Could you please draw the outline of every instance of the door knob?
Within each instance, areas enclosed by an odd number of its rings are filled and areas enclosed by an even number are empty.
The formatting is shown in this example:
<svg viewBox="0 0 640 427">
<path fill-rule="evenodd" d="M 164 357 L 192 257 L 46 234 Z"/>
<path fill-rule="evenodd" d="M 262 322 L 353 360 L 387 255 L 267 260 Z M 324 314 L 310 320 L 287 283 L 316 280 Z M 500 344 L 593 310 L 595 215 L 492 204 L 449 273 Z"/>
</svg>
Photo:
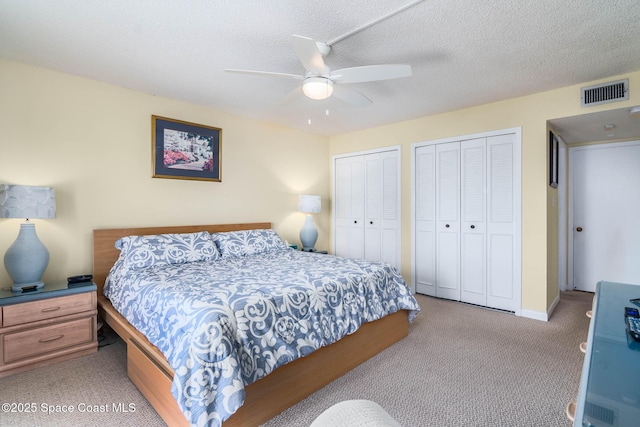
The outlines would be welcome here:
<svg viewBox="0 0 640 427">
<path fill-rule="evenodd" d="M 583 228 L 581 227 L 577 227 L 576 230 L 578 232 L 582 232 Z"/>
<path fill-rule="evenodd" d="M 448 224 L 446 224 L 445 227 L 448 228 L 451 226 Z"/>
<path fill-rule="evenodd" d="M 470 227 L 471 229 L 475 229 L 475 225 L 471 225 Z"/>
</svg>

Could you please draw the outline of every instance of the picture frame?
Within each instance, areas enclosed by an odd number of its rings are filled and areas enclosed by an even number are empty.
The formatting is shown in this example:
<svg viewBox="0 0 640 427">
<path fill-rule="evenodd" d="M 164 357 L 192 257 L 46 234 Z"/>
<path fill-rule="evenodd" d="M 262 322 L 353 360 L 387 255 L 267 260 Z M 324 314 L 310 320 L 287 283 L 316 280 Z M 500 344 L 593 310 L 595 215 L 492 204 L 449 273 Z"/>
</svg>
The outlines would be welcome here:
<svg viewBox="0 0 640 427">
<path fill-rule="evenodd" d="M 556 136 L 552 131 L 549 131 L 549 185 L 554 188 L 558 188 L 558 166 L 559 144 L 558 138 Z"/>
<path fill-rule="evenodd" d="M 222 129 L 215 127 L 152 115 L 152 160 L 153 178 L 162 178 L 209 181 L 221 182 L 221 137 Z"/>
</svg>

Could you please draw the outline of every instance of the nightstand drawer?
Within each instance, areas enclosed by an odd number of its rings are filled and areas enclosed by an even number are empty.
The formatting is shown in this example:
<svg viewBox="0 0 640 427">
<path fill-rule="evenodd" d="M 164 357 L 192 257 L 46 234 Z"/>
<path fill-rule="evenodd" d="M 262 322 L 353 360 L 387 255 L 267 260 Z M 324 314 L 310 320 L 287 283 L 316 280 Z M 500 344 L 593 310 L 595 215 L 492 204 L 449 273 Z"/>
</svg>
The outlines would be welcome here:
<svg viewBox="0 0 640 427">
<path fill-rule="evenodd" d="M 3 316 L 2 327 L 7 327 L 25 323 L 54 318 L 76 313 L 93 310 L 94 306 L 92 299 L 93 295 L 92 291 L 78 294 L 65 296 L 56 298 L 46 299 L 13 305 L 8 305 L 4 307 L 2 312 Z"/>
<path fill-rule="evenodd" d="M 24 359 L 85 343 L 90 343 L 93 339 L 93 333 L 95 321 L 95 317 L 84 318 L 25 331 L 7 334 L 3 336 L 3 359 L 5 364 Z"/>
</svg>

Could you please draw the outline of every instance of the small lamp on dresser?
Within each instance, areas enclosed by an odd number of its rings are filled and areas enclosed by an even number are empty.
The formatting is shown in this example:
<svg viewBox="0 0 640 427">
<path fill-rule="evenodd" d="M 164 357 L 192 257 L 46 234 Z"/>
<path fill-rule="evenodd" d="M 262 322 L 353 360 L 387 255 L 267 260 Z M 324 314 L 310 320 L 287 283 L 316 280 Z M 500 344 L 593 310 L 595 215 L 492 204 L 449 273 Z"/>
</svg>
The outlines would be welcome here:
<svg viewBox="0 0 640 427">
<path fill-rule="evenodd" d="M 49 253 L 47 249 L 37 236 L 34 223 L 28 220 L 33 219 L 50 219 L 55 218 L 56 210 L 54 189 L 48 187 L 14 185 L 0 184 L 0 218 L 22 218 L 27 220 L 20 225 L 20 231 L 16 240 L 9 248 L 4 257 L 4 265 L 13 282 L 12 291 L 19 292 L 29 289 L 38 289 L 45 286 L 41 279 L 49 261 Z"/>
<path fill-rule="evenodd" d="M 311 215 L 313 213 L 320 213 L 321 209 L 321 197 L 318 195 L 299 195 L 298 209 L 299 211 L 307 214 L 305 222 L 300 232 L 300 239 L 303 247 L 302 250 L 307 251 L 313 251 L 318 237 L 318 233 Z"/>
</svg>

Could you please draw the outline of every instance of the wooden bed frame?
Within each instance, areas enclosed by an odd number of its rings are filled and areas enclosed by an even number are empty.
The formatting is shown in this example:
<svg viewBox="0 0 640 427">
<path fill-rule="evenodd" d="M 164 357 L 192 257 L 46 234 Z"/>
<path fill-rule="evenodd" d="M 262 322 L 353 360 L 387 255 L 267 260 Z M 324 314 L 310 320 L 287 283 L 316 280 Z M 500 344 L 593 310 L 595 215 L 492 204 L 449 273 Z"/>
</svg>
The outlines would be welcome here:
<svg viewBox="0 0 640 427">
<path fill-rule="evenodd" d="M 403 338 L 408 335 L 408 314 L 404 309 L 380 320 L 362 325 L 358 331 L 329 346 L 324 347 L 301 359 L 291 362 L 245 388 L 246 396 L 244 405 L 224 423 L 224 427 L 243 426 L 257 426 L 267 421 Z M 241 224 L 103 229 L 93 231 L 93 276 L 98 289 L 98 312 L 101 317 L 127 344 L 127 366 L 128 376 L 167 424 L 171 426 L 189 426 L 188 422 L 180 410 L 170 391 L 173 375 L 173 371 L 163 354 L 116 311 L 108 299 L 103 296 L 103 287 L 108 272 L 119 256 L 119 252 L 114 246 L 115 241 L 124 236 L 172 233 L 185 233 L 201 231 L 216 232 L 271 228 L 271 223 L 245 223 Z"/>
</svg>

